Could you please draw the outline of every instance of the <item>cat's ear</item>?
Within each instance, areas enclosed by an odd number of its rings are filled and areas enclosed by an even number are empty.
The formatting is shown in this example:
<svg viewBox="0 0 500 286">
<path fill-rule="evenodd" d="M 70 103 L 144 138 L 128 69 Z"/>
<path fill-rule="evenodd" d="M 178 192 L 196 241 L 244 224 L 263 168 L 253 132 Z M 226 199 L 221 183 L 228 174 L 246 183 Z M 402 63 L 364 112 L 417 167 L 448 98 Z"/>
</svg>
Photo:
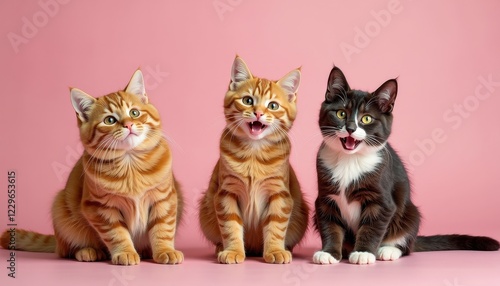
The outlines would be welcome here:
<svg viewBox="0 0 500 286">
<path fill-rule="evenodd" d="M 233 63 L 231 70 L 231 81 L 229 87 L 230 91 L 231 90 L 235 91 L 240 83 L 253 78 L 253 77 L 250 71 L 244 61 L 238 56 L 236 56 Z"/>
<path fill-rule="evenodd" d="M 390 79 L 380 86 L 374 93 L 374 94 L 378 99 L 378 104 L 382 112 L 387 113 L 389 113 L 393 111 L 394 105 L 396 98 L 397 94 L 398 86 L 396 79 Z"/>
<path fill-rule="evenodd" d="M 299 68 L 290 72 L 280 79 L 277 83 L 280 87 L 282 87 L 287 94 L 289 103 L 290 102 L 294 102 L 296 99 L 296 94 L 299 88 L 301 75 L 300 68 Z"/>
<path fill-rule="evenodd" d="M 143 75 L 140 69 L 137 69 L 134 73 L 125 89 L 125 92 L 138 96 L 144 104 L 148 104 L 148 98 L 145 89 L 145 87 Z"/>
<path fill-rule="evenodd" d="M 79 89 L 75 88 L 70 88 L 71 101 L 74 108 L 80 121 L 83 122 L 88 122 L 91 110 L 96 101 L 96 99 L 84 92 Z"/>
<path fill-rule="evenodd" d="M 337 67 L 335 65 L 331 71 L 328 80 L 327 90 L 325 96 L 327 101 L 333 101 L 333 98 L 344 95 L 346 92 L 350 90 L 350 88 L 345 76 L 341 70 Z"/>
</svg>

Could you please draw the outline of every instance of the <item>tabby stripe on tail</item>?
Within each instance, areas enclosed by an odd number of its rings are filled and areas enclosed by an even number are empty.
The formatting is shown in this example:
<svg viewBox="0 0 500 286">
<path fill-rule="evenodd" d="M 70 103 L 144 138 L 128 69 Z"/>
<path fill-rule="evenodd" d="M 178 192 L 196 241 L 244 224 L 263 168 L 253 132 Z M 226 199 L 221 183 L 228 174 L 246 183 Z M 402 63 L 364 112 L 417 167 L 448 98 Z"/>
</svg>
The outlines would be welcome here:
<svg viewBox="0 0 500 286">
<path fill-rule="evenodd" d="M 16 229 L 15 232 L 15 246 L 14 244 L 16 250 L 22 250 L 34 252 L 55 252 L 56 241 L 54 235 L 46 235 L 38 233 L 39 232 L 28 231 L 20 229 Z M 2 235 L 0 239 L 0 244 L 3 249 L 8 249 L 10 241 L 10 231 L 5 231 Z"/>
</svg>

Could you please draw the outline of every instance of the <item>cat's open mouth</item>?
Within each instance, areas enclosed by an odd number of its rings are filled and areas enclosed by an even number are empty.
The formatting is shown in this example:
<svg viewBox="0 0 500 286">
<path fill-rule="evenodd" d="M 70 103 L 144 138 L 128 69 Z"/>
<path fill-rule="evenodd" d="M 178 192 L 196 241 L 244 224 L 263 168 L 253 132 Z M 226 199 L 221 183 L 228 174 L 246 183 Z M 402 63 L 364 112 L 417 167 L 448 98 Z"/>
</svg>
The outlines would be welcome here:
<svg viewBox="0 0 500 286">
<path fill-rule="evenodd" d="M 259 121 L 256 121 L 248 123 L 250 129 L 250 133 L 253 135 L 258 135 L 262 133 L 263 131 L 263 130 L 268 126 L 263 124 Z"/>
<path fill-rule="evenodd" d="M 340 140 L 342 144 L 344 149 L 350 151 L 356 149 L 357 146 L 362 142 L 361 140 L 357 140 L 350 136 L 344 138 L 340 138 Z"/>
</svg>

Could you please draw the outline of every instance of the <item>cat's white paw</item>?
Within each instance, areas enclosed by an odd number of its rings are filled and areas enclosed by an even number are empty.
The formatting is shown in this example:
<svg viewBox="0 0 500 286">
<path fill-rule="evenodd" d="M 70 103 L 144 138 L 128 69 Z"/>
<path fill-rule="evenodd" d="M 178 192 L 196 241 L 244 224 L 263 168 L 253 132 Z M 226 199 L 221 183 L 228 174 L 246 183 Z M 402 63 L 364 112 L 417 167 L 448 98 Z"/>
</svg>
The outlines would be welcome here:
<svg viewBox="0 0 500 286">
<path fill-rule="evenodd" d="M 369 252 L 362 252 L 354 251 L 356 252 L 352 252 L 349 257 L 349 262 L 353 264 L 365 265 L 368 264 L 374 264 L 376 260 L 376 259 L 375 255 Z"/>
<path fill-rule="evenodd" d="M 402 255 L 402 251 L 398 248 L 393 246 L 383 246 L 378 249 L 377 254 L 377 258 L 380 260 L 386 261 L 391 260 L 395 260 L 399 259 Z"/>
<path fill-rule="evenodd" d="M 335 259 L 330 253 L 322 251 L 317 251 L 313 256 L 313 263 L 318 264 L 334 264 L 339 263 L 339 260 Z"/>
</svg>

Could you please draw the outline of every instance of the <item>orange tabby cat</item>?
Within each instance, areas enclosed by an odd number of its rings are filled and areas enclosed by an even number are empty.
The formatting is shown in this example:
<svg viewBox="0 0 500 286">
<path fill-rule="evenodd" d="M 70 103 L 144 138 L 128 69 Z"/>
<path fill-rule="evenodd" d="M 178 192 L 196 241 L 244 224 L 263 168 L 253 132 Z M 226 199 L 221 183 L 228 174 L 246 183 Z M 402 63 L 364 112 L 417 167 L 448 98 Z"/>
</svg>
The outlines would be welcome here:
<svg viewBox="0 0 500 286">
<path fill-rule="evenodd" d="M 72 170 L 65 188 L 58 193 L 52 207 L 53 224 L 55 235 L 43 235 L 30 231 L 16 230 L 15 248 L 19 250 L 50 252 L 56 252 L 60 257 L 75 258 L 80 261 L 93 261 L 111 258 L 113 264 L 134 265 L 140 263 L 140 255 L 144 258 L 152 257 L 155 262 L 160 263 L 176 264 L 183 262 L 183 253 L 174 249 L 174 239 L 176 228 L 182 209 L 182 200 L 179 188 L 172 173 L 172 156 L 166 141 L 162 134 L 159 113 L 149 101 L 144 88 L 144 81 L 141 71 L 137 69 L 124 91 L 119 91 L 96 99 L 76 88 L 71 88 L 71 100 L 77 116 L 81 140 L 85 148 L 83 155 Z M 1 247 L 8 248 L 10 233 L 6 232 L 1 237 Z"/>
<path fill-rule="evenodd" d="M 291 145 L 287 134 L 296 116 L 296 94 L 300 80 L 300 69 L 293 70 L 277 82 L 253 76 L 241 58 L 236 57 L 233 64 L 229 88 L 224 101 L 224 111 L 227 124 L 220 139 L 220 158 L 214 169 L 208 189 L 200 201 L 200 222 L 203 233 L 216 247 L 219 263 L 242 263 L 247 255 L 262 255 L 267 263 L 288 263 L 292 260 L 291 250 L 302 238 L 307 228 L 308 216 L 308 207 L 303 198 L 298 181 L 289 162 Z"/>
</svg>

